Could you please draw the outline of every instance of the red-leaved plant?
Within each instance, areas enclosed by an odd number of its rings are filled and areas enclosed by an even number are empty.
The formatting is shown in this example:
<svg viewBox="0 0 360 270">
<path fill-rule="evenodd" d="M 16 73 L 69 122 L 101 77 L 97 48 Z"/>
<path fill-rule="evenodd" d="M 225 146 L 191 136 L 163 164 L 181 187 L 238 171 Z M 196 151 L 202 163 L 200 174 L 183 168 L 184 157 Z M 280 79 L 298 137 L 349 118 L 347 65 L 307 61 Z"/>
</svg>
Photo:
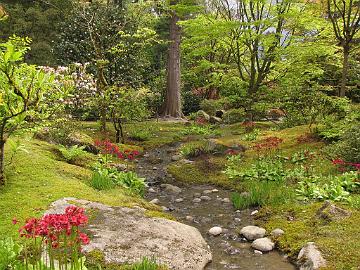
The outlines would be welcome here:
<svg viewBox="0 0 360 270">
<path fill-rule="evenodd" d="M 72 269 L 77 270 L 82 269 L 83 263 L 83 257 L 81 253 L 81 246 L 89 244 L 89 238 L 85 233 L 81 232 L 81 227 L 88 223 L 88 218 L 85 214 L 84 209 L 76 206 L 70 206 L 65 209 L 65 214 L 47 214 L 40 218 L 29 218 L 24 225 L 19 230 L 20 236 L 34 240 L 31 253 L 25 247 L 25 261 L 26 269 L 41 269 L 45 266 L 52 270 L 57 269 Z M 16 219 L 12 223 L 17 224 Z"/>
<path fill-rule="evenodd" d="M 268 151 L 276 150 L 283 141 L 283 139 L 276 137 L 270 137 L 266 138 L 259 143 L 255 144 L 252 148 L 259 152 L 263 150 Z"/>
</svg>

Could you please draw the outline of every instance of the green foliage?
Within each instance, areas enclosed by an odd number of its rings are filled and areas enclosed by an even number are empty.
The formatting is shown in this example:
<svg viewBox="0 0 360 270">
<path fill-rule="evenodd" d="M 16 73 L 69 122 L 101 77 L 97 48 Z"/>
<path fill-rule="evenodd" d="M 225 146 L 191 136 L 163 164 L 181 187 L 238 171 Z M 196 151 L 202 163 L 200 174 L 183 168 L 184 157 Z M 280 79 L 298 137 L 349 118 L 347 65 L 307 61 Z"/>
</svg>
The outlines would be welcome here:
<svg viewBox="0 0 360 270">
<path fill-rule="evenodd" d="M 280 185 L 274 182 L 258 182 L 254 181 L 254 182 L 249 183 L 248 191 L 241 194 L 237 193 L 232 193 L 231 199 L 233 204 L 236 209 L 243 209 L 251 207 L 275 205 L 280 205 L 288 202 L 293 199 L 293 195 L 292 191 L 285 186 Z"/>
<path fill-rule="evenodd" d="M 251 132 L 244 135 L 243 138 L 246 141 L 253 141 L 257 140 L 257 139 L 260 134 L 261 130 L 260 129 L 256 129 L 256 128 L 251 131 Z"/>
<path fill-rule="evenodd" d="M 74 145 L 70 147 L 66 147 L 62 145 L 59 145 L 58 149 L 67 162 L 72 163 L 78 158 L 82 157 L 85 153 L 84 148 L 85 150 L 85 146 L 82 146 Z"/>
<path fill-rule="evenodd" d="M 232 124 L 242 122 L 246 119 L 246 114 L 244 109 L 240 108 L 241 109 L 231 109 L 225 112 L 222 118 L 223 118 L 223 121 L 228 124 Z"/>
<path fill-rule="evenodd" d="M 121 186 L 127 189 L 136 194 L 143 196 L 145 191 L 146 184 L 144 178 L 140 178 L 135 172 L 129 171 L 128 172 L 124 171 L 118 171 L 116 168 L 108 167 L 104 164 L 98 164 L 94 167 L 94 171 L 91 179 L 90 180 L 90 185 L 94 188 L 100 190 L 105 190 L 110 189 L 116 186 Z"/>
<path fill-rule="evenodd" d="M 106 97 L 106 102 L 109 109 L 109 116 L 112 120 L 113 125 L 117 133 L 116 136 L 116 140 L 118 143 L 121 135 L 122 143 L 124 143 L 123 124 L 124 121 L 139 121 L 144 119 L 148 114 L 146 99 L 149 93 L 149 90 L 145 88 L 141 88 L 137 90 L 131 88 L 121 87 L 123 88 L 113 87 L 107 90 Z"/>
<path fill-rule="evenodd" d="M 220 133 L 216 130 L 214 130 L 214 127 L 210 125 L 202 125 L 192 124 L 192 125 L 185 127 L 181 132 L 182 135 L 217 135 Z"/>
<path fill-rule="evenodd" d="M 165 270 L 166 268 L 162 266 L 159 266 L 154 258 L 148 259 L 150 258 L 144 257 L 141 262 L 135 264 L 130 267 L 129 270 Z"/>
<path fill-rule="evenodd" d="M 329 96 L 319 91 L 316 87 L 312 88 L 308 86 L 305 86 L 296 92 L 290 92 L 286 99 L 284 102 L 284 106 L 287 112 L 284 124 L 286 126 L 291 126 L 303 124 L 308 124 L 310 131 L 314 124 L 326 121 L 326 118 L 332 117 L 332 121 L 344 118 L 350 109 L 349 102 L 347 99 Z"/>
<path fill-rule="evenodd" d="M 192 158 L 200 156 L 200 155 L 212 153 L 221 149 L 215 149 L 218 147 L 215 144 L 208 140 L 204 141 L 202 141 L 194 142 L 186 144 L 183 145 L 180 150 L 181 155 L 182 155 L 187 158 Z"/>
<path fill-rule="evenodd" d="M 90 180 L 90 186 L 98 190 L 107 190 L 112 188 L 115 186 L 114 183 L 112 175 L 110 174 L 108 170 L 99 170 L 94 172 L 93 172 L 92 176 Z"/>
<path fill-rule="evenodd" d="M 227 109 L 230 105 L 228 100 L 226 99 L 216 99 L 218 100 L 210 99 L 204 99 L 200 104 L 200 108 L 207 113 L 214 116 L 216 111 L 218 110 Z"/>
<path fill-rule="evenodd" d="M 68 12 L 71 7 L 71 0 L 49 0 L 45 1 L 2 1 L 9 17 L 5 22 L 2 22 L 0 29 L 0 36 L 3 38 L 8 38 L 13 35 L 26 36 L 30 37 L 33 41 L 31 45 L 31 51 L 27 56 L 27 62 L 32 64 L 43 65 L 50 65 L 52 66 L 56 64 L 56 58 L 53 52 L 54 45 L 54 41 L 60 32 L 59 25 L 62 22 L 69 12 Z"/>
<path fill-rule="evenodd" d="M 151 138 L 152 134 L 151 130 L 150 129 L 142 128 L 136 128 L 131 130 L 128 135 L 130 139 L 132 139 L 136 141 L 141 141 L 139 142 L 147 141 Z"/>
<path fill-rule="evenodd" d="M 296 190 L 298 197 L 303 200 L 320 200 L 347 201 L 351 193 L 355 191 L 360 184 L 357 182 L 359 179 L 359 174 L 356 172 L 348 172 L 338 176 L 330 176 L 326 177 L 322 176 L 314 176 L 303 180 L 299 182 L 299 186 Z"/>
<path fill-rule="evenodd" d="M 19 260 L 18 260 L 21 254 L 22 248 L 22 246 L 14 242 L 12 238 L 7 238 L 0 240 L 0 269 L 21 269 L 21 264 Z"/>
<path fill-rule="evenodd" d="M 146 185 L 145 184 L 145 178 L 141 178 L 134 172 L 131 171 L 127 172 L 118 172 L 114 178 L 114 184 L 119 185 L 129 189 L 130 191 L 140 195 L 143 196 L 144 194 Z"/>
<path fill-rule="evenodd" d="M 360 123 L 358 122 L 347 128 L 341 136 L 339 142 L 334 143 L 326 148 L 326 152 L 333 158 L 341 158 L 347 162 L 358 162 L 360 159 Z"/>
</svg>

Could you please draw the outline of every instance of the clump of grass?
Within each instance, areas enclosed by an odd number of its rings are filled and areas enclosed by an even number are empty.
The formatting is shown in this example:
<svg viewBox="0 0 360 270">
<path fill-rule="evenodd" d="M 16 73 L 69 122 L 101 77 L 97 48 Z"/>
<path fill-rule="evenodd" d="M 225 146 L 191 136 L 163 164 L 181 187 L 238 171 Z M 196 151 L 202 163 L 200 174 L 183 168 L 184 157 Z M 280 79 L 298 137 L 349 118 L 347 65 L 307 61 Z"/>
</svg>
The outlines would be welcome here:
<svg viewBox="0 0 360 270">
<path fill-rule="evenodd" d="M 144 141 L 148 141 L 151 137 L 152 134 L 150 130 L 146 129 L 134 129 L 129 132 L 129 138 L 133 140 L 142 142 Z"/>
<path fill-rule="evenodd" d="M 205 140 L 205 141 L 192 142 L 192 143 L 185 144 L 181 147 L 180 152 L 185 158 L 192 158 L 197 157 L 203 154 L 208 154 L 223 150 L 222 147 L 219 146 L 209 140 Z"/>
<path fill-rule="evenodd" d="M 90 180 L 90 186 L 98 190 L 108 190 L 114 187 L 115 185 L 110 175 L 101 173 L 99 172 L 93 172 L 92 176 Z"/>
<path fill-rule="evenodd" d="M 273 182 L 252 182 L 249 188 L 249 192 L 243 194 L 235 193 L 232 194 L 231 199 L 233 204 L 236 209 L 243 209 L 251 207 L 263 206 L 276 205 L 280 205 L 289 201 L 293 199 L 293 192 L 285 187 Z"/>
<path fill-rule="evenodd" d="M 144 257 L 141 262 L 135 264 L 125 269 L 130 270 L 164 270 L 168 269 L 166 266 L 158 265 L 155 259 L 154 258 L 150 258 Z"/>
</svg>

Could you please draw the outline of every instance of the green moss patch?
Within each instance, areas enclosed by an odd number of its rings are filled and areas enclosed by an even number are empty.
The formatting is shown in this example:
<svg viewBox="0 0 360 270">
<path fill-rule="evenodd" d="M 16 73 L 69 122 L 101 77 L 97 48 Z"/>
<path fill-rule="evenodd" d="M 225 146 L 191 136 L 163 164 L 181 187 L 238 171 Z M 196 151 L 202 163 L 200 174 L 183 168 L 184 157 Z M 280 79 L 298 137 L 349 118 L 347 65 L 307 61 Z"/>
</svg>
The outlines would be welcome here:
<svg viewBox="0 0 360 270">
<path fill-rule="evenodd" d="M 357 236 L 360 235 L 360 211 L 352 209 L 350 217 L 337 220 L 329 221 L 318 217 L 317 212 L 323 203 L 301 204 L 284 205 L 276 208 L 265 208 L 261 210 L 258 221 L 260 225 L 264 225 L 269 232 L 276 228 L 282 228 L 286 233 L 278 239 L 278 244 L 281 250 L 286 252 L 295 258 L 302 247 L 307 241 L 315 242 L 328 262 L 328 269 L 347 270 L 354 269 L 358 269 L 360 258 L 360 242 Z M 339 205 L 344 209 L 345 205 Z"/>
</svg>

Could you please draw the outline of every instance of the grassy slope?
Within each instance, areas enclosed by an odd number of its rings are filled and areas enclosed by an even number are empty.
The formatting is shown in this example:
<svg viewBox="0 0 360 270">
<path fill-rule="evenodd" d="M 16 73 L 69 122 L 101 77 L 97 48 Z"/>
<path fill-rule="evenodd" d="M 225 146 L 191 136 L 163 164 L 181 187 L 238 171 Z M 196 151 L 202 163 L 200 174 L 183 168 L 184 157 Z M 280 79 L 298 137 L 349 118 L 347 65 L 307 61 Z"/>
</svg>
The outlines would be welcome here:
<svg viewBox="0 0 360 270">
<path fill-rule="evenodd" d="M 17 233 L 17 226 L 12 225 L 11 221 L 15 216 L 21 223 L 27 218 L 33 216 L 40 216 L 47 208 L 51 202 L 63 197 L 74 197 L 96 201 L 116 206 L 129 205 L 136 204 L 151 208 L 151 206 L 139 198 L 133 197 L 127 194 L 125 190 L 118 188 L 108 191 L 97 191 L 85 184 L 91 172 L 87 169 L 66 163 L 58 159 L 55 153 L 55 146 L 49 144 L 45 142 L 36 140 L 24 140 L 23 142 L 28 153 L 24 152 L 19 152 L 15 157 L 12 165 L 6 168 L 7 183 L 4 189 L 0 190 L 0 236 L 5 235 L 10 235 L 15 236 Z"/>
</svg>

